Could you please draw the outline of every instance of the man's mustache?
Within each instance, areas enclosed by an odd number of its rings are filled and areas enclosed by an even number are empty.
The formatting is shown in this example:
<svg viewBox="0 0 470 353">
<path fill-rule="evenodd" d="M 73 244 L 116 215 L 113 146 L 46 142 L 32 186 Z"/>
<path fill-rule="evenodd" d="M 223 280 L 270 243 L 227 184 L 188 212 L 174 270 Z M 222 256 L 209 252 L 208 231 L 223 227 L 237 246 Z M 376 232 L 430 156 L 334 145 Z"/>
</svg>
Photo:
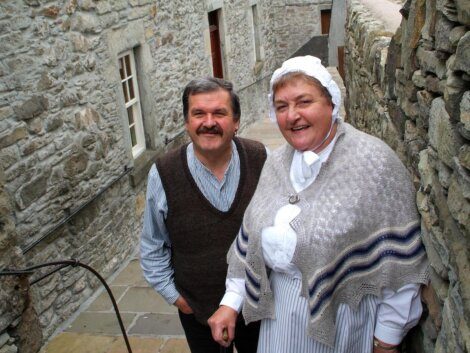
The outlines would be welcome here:
<svg viewBox="0 0 470 353">
<path fill-rule="evenodd" d="M 202 126 L 197 129 L 196 133 L 199 134 L 216 134 L 223 135 L 223 131 L 222 130 L 218 125 L 213 125 L 215 126 L 209 127 Z"/>
</svg>

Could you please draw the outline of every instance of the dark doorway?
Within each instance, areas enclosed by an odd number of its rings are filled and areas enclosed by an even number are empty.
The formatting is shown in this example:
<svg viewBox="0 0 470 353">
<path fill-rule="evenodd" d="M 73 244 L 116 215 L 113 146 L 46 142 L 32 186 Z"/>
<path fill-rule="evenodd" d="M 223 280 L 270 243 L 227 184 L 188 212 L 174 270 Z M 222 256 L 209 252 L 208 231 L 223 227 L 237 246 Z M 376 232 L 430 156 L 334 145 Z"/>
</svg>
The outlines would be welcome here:
<svg viewBox="0 0 470 353">
<path fill-rule="evenodd" d="M 210 38 L 211 46 L 211 52 L 213 68 L 213 73 L 214 77 L 223 78 L 223 71 L 221 45 L 220 36 L 219 17 L 218 10 L 208 13 L 209 25 Z"/>
<path fill-rule="evenodd" d="M 329 34 L 330 23 L 331 19 L 331 9 L 327 9 L 329 10 L 321 10 L 321 33 L 324 34 Z"/>
</svg>

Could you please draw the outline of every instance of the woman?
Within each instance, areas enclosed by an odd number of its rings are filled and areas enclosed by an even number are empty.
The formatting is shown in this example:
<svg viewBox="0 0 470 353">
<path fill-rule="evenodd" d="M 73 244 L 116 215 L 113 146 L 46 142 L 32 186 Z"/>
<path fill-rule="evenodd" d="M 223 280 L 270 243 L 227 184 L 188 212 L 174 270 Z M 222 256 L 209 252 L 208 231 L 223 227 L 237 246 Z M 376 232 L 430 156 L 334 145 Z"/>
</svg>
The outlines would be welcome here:
<svg viewBox="0 0 470 353">
<path fill-rule="evenodd" d="M 318 58 L 308 56 L 289 59 L 273 75 L 270 86 L 271 112 L 288 144 L 273 152 L 265 163 L 256 192 L 245 213 L 242 228 L 228 255 L 229 264 L 226 293 L 219 309 L 209 320 L 214 339 L 226 347 L 232 339 L 234 323 L 242 302 L 244 319 L 248 322 L 262 319 L 258 353 L 290 352 L 337 353 L 398 352 L 398 346 L 407 331 L 418 322 L 421 312 L 420 285 L 428 282 L 428 267 L 420 236 L 420 223 L 415 204 L 414 188 L 405 168 L 391 149 L 378 139 L 361 132 L 341 120 L 338 114 L 341 101 L 340 91 Z M 228 331 L 228 339 L 224 340 L 224 330 Z"/>
</svg>

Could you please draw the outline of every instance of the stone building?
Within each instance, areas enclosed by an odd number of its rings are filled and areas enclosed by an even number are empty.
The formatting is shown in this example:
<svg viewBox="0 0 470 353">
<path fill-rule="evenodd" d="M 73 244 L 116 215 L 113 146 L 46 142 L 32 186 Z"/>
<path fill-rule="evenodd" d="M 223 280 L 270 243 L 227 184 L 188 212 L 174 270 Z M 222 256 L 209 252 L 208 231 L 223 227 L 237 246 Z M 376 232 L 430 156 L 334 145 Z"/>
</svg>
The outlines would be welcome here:
<svg viewBox="0 0 470 353">
<path fill-rule="evenodd" d="M 54 260 L 75 258 L 93 267 L 107 278 L 135 251 L 139 236 L 147 170 L 157 155 L 185 140 L 180 99 L 182 88 L 193 77 L 216 74 L 233 81 L 240 94 L 242 103 L 242 128 L 251 122 L 266 115 L 266 87 L 272 70 L 313 37 L 321 34 L 321 17 L 331 9 L 331 0 L 225 0 L 174 1 L 152 0 L 5 0 L 0 3 L 0 250 L 0 271 Z M 35 352 L 42 337 L 46 338 L 98 288 L 99 282 L 89 273 L 81 269 L 68 267 L 30 287 L 27 275 L 20 277 L 0 277 L 0 352 Z M 47 269 L 28 276 L 32 280 L 51 269 Z"/>
<path fill-rule="evenodd" d="M 420 324 L 408 337 L 406 347 L 408 352 L 470 352 L 470 264 L 469 257 L 470 223 L 470 40 L 470 2 L 458 0 L 409 0 L 403 3 L 381 0 L 351 0 L 348 7 L 345 34 L 346 72 L 345 85 L 348 93 L 346 104 L 349 121 L 361 129 L 386 141 L 398 154 L 413 176 L 417 192 L 417 206 L 422 218 L 422 233 L 431 268 L 431 284 L 422 292 L 426 307 Z M 397 10 L 382 11 L 386 6 Z M 393 13 L 398 15 L 395 24 Z"/>
</svg>

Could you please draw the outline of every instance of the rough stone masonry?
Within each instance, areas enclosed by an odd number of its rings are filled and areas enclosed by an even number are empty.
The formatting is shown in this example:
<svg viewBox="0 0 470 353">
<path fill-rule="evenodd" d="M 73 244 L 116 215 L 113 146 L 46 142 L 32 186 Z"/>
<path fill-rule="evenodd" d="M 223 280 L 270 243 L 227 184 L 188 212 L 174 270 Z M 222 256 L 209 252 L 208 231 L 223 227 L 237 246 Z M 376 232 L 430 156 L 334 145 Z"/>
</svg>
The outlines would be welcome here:
<svg viewBox="0 0 470 353">
<path fill-rule="evenodd" d="M 397 153 L 413 175 L 417 192 L 417 206 L 422 218 L 422 234 L 431 267 L 431 285 L 422 292 L 426 307 L 421 323 L 405 343 L 409 352 L 470 352 L 470 270 L 469 251 L 470 229 L 470 34 L 470 2 L 458 0 L 409 0 L 403 3 L 401 24 L 396 31 L 387 30 L 383 23 L 360 1 L 354 0 L 349 5 L 346 29 L 346 74 L 345 85 L 348 92 L 346 107 L 350 121 L 356 126 L 385 140 Z"/>
</svg>

